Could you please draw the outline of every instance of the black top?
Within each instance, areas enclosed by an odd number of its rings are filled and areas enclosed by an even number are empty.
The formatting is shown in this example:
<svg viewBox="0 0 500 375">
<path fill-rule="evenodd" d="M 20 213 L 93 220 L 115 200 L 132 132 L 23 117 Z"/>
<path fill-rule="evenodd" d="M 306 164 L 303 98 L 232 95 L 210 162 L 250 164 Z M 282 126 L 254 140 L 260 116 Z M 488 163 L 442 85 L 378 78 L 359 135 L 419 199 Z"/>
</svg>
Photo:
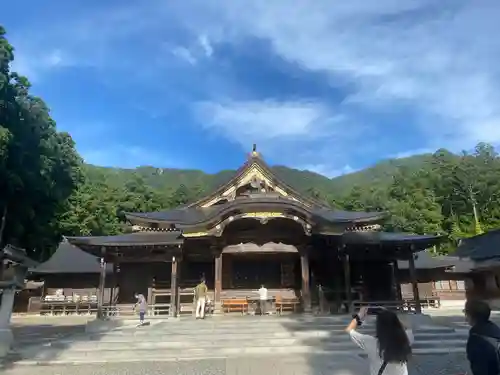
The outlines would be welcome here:
<svg viewBox="0 0 500 375">
<path fill-rule="evenodd" d="M 500 341 L 500 328 L 495 324 L 489 321 L 488 322 L 475 325 L 470 330 L 469 336 L 466 347 L 467 357 L 470 363 L 471 370 L 473 375 L 498 375 L 499 373 L 500 365 L 498 361 L 498 351 L 496 346 Z M 484 337 L 486 337 L 494 340 L 489 340 Z"/>
</svg>

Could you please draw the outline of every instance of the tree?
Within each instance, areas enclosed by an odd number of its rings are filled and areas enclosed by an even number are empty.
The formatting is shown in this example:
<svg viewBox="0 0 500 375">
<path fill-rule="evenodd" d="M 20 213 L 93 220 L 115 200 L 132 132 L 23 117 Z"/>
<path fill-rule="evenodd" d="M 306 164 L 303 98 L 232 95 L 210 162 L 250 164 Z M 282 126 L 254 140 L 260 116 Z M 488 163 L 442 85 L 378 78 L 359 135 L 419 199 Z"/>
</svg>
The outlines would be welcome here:
<svg viewBox="0 0 500 375">
<path fill-rule="evenodd" d="M 5 30 L 0 26 L 0 157 L 0 212 L 2 219 L 0 230 L 0 244 L 10 243 L 25 248 L 33 255 L 39 254 L 44 247 L 53 247 L 59 242 L 60 234 L 56 219 L 60 208 L 80 182 L 82 161 L 76 152 L 71 137 L 66 133 L 57 132 L 55 122 L 51 119 L 48 109 L 42 100 L 29 94 L 30 85 L 27 79 L 10 71 L 10 65 L 14 58 L 13 49 L 5 38 Z"/>
<path fill-rule="evenodd" d="M 190 190 L 184 185 L 180 185 L 178 189 L 176 189 L 171 198 L 171 206 L 176 207 L 184 205 L 190 202 L 192 198 L 192 194 Z"/>
<path fill-rule="evenodd" d="M 430 175 L 426 170 L 421 170 L 415 173 L 402 169 L 399 174 L 394 177 L 393 183 L 389 189 L 387 207 L 391 214 L 391 217 L 385 228 L 391 231 L 403 231 L 418 234 L 435 234 L 441 232 L 442 215 L 441 208 L 431 187 L 431 180 Z"/>
</svg>

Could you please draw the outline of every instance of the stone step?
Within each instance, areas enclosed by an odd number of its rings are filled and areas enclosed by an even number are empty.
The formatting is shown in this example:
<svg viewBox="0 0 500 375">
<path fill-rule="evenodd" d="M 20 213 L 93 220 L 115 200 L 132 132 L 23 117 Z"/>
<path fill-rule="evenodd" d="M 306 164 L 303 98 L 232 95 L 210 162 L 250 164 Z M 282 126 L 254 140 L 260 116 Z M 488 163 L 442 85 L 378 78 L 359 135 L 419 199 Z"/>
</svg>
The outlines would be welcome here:
<svg viewBox="0 0 500 375">
<path fill-rule="evenodd" d="M 209 332 L 205 334 L 198 332 L 195 335 L 194 332 L 181 334 L 174 332 L 158 332 L 153 335 L 120 335 L 110 334 L 99 336 L 96 335 L 83 338 L 92 342 L 108 342 L 112 343 L 144 341 L 150 342 L 167 341 L 177 341 L 186 339 L 213 340 L 228 340 L 228 335 L 217 332 Z M 250 341 L 255 338 L 341 338 L 348 338 L 348 335 L 343 331 L 339 333 L 325 330 L 311 330 L 309 331 L 274 331 L 246 332 L 238 332 L 230 333 L 231 340 L 237 341 L 239 340 L 246 341 Z M 437 332 L 413 331 L 416 340 L 431 340 L 433 339 L 440 340 L 444 338 L 465 339 L 468 334 L 453 332 Z M 363 330 L 362 333 L 367 334 L 374 335 L 375 330 Z M 71 340 L 63 340 L 60 342 L 71 342 Z"/>
<path fill-rule="evenodd" d="M 175 331 L 159 330 L 155 331 L 150 334 L 141 332 L 119 333 L 113 332 L 96 335 L 81 336 L 93 340 L 114 340 L 118 341 L 123 340 L 164 340 L 173 337 L 191 337 L 196 338 L 221 336 L 226 338 L 229 334 L 232 337 L 288 337 L 292 336 L 301 337 L 343 336 L 347 334 L 342 330 L 320 330 L 316 329 L 300 330 L 290 330 L 280 329 L 270 330 L 256 329 L 254 330 L 195 330 Z M 456 332 L 452 330 L 444 330 L 440 331 L 432 330 L 414 330 L 413 333 L 417 338 L 421 335 L 433 335 L 437 336 L 452 335 L 456 335 L 467 336 L 462 332 Z M 365 329 L 360 331 L 362 333 L 374 335 L 375 329 Z"/>
<path fill-rule="evenodd" d="M 185 347 L 197 342 L 203 342 L 203 345 L 209 345 L 223 343 L 234 346 L 252 346 L 256 339 L 269 342 L 279 342 L 275 340 L 288 340 L 303 341 L 308 343 L 333 342 L 351 342 L 349 337 L 346 333 L 338 334 L 333 334 L 327 331 L 289 332 L 267 332 L 264 334 L 256 335 L 252 333 L 239 333 L 231 334 L 229 340 L 227 335 L 198 335 L 195 337 L 191 334 L 180 335 L 176 334 L 169 334 L 146 336 L 139 337 L 132 335 L 124 335 L 120 336 L 114 335 L 95 336 L 89 337 L 84 336 L 65 339 L 43 339 L 17 342 L 15 348 L 22 348 L 28 346 L 37 346 L 44 345 L 59 348 L 93 347 L 111 348 L 126 345 L 141 345 L 153 347 L 158 344 L 169 343 L 174 346 Z M 447 341 L 458 341 L 465 343 L 467 339 L 467 334 L 461 333 L 449 333 L 445 334 L 433 333 L 422 333 L 414 332 L 415 342 L 418 346 L 422 342 L 436 342 L 441 344 Z M 374 332 L 365 332 L 364 333 L 373 335 Z"/>
<path fill-rule="evenodd" d="M 150 361 L 161 361 L 202 358 L 217 358 L 290 354 L 305 354 L 348 355 L 364 353 L 350 339 L 344 331 L 348 317 L 241 317 L 221 320 L 213 318 L 197 321 L 191 318 L 185 319 L 158 319 L 150 322 L 148 327 L 136 327 L 137 320 L 95 322 L 97 330 L 68 337 L 58 338 L 46 341 L 36 339 L 18 343 L 14 355 L 18 364 L 54 364 Z M 413 348 L 414 354 L 447 354 L 451 352 L 464 353 L 467 333 L 450 327 L 420 325 L 413 330 L 415 337 Z M 360 332 L 373 335 L 375 331 L 374 319 L 370 319 L 362 328 Z"/>
<path fill-rule="evenodd" d="M 230 332 L 284 331 L 301 331 L 319 329 L 343 332 L 347 324 L 337 324 L 325 322 L 297 323 L 288 323 L 264 321 L 260 322 L 247 322 L 243 324 L 239 322 L 220 324 L 216 322 L 204 321 L 198 321 L 171 323 L 158 321 L 144 327 L 137 327 L 137 322 L 132 322 L 116 327 L 105 325 L 101 325 L 97 331 L 87 330 L 89 334 L 95 333 L 102 334 L 126 334 L 133 332 L 138 335 L 145 334 L 149 335 L 161 332 L 211 332 L 215 331 L 223 333 Z M 454 327 L 424 326 L 418 326 L 416 329 L 420 331 L 428 331 L 445 333 L 454 331 Z M 369 323 L 362 326 L 362 330 L 371 330 L 375 329 L 375 325 Z"/>
<path fill-rule="evenodd" d="M 163 318 L 150 319 L 146 316 L 146 320 L 151 322 L 151 324 L 163 323 L 174 324 L 192 324 L 196 322 L 200 324 L 215 324 L 219 326 L 232 326 L 236 324 L 250 325 L 255 324 L 300 324 L 337 325 L 347 325 L 352 318 L 348 317 L 314 317 L 310 318 L 304 317 L 298 317 L 294 318 L 277 316 L 246 316 L 234 317 L 208 317 L 204 319 L 196 319 L 193 317 L 169 318 Z M 108 323 L 117 323 L 123 325 L 129 325 L 138 323 L 138 318 L 135 319 L 110 319 Z M 370 323 L 375 323 L 374 318 L 370 318 L 365 322 Z"/>
<path fill-rule="evenodd" d="M 334 349 L 303 345 L 299 346 L 274 347 L 270 346 L 239 348 L 209 348 L 154 350 L 146 350 L 138 352 L 137 350 L 103 351 L 98 354 L 94 352 L 62 352 L 57 350 L 40 352 L 26 356 L 17 356 L 16 365 L 40 365 L 98 363 L 157 362 L 217 358 L 237 357 L 241 356 L 250 357 L 255 356 L 256 360 L 265 355 L 271 356 L 296 354 L 327 355 L 333 356 L 337 355 L 356 354 L 363 355 L 362 350 L 352 346 L 346 349 Z M 465 347 L 444 347 L 442 348 L 417 348 L 413 350 L 414 355 L 431 354 L 465 353 Z"/>
<path fill-rule="evenodd" d="M 205 348 L 262 347 L 269 346 L 273 347 L 286 346 L 314 346 L 320 348 L 328 348 L 347 349 L 355 347 L 349 337 L 321 339 L 319 338 L 280 338 L 270 339 L 255 338 L 248 342 L 239 342 L 233 339 L 205 340 L 197 340 L 145 342 L 93 342 L 53 343 L 45 349 L 64 350 L 75 352 L 85 351 L 90 352 L 116 351 L 139 350 L 151 350 L 174 349 L 188 348 L 189 349 Z M 440 347 L 445 345 L 448 347 L 457 347 L 465 345 L 465 340 L 461 339 L 447 339 L 443 340 L 416 340 L 413 345 L 414 348 L 423 348 Z"/>
</svg>

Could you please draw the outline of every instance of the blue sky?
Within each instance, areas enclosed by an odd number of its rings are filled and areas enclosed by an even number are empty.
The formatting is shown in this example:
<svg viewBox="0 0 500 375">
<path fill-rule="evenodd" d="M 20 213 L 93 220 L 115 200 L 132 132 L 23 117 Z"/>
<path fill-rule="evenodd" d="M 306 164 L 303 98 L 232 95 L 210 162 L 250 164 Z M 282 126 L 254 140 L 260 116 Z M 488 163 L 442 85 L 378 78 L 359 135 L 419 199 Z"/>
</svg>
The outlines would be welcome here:
<svg viewBox="0 0 500 375">
<path fill-rule="evenodd" d="M 499 0 L 364 0 L 336 1 L 325 0 L 179 1 L 82 0 L 58 1 L 11 0 L 2 6 L 0 21 L 7 29 L 9 39 L 16 49 L 14 69 L 28 77 L 33 85 L 33 91 L 47 102 L 60 129 L 71 133 L 85 161 L 100 165 L 130 167 L 142 165 L 202 169 L 208 172 L 239 167 L 255 142 L 269 164 L 280 164 L 333 176 L 365 167 L 385 158 L 406 156 L 445 147 L 454 151 L 471 148 L 479 141 L 500 144 L 500 9 Z"/>
</svg>

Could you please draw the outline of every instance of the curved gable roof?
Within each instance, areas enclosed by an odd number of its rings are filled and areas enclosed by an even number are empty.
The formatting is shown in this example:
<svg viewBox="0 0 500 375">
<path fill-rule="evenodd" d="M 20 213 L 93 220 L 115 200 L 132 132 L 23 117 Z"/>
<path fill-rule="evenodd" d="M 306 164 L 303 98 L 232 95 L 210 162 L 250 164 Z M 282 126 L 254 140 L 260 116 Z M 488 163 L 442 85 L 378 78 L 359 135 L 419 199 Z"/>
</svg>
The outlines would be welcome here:
<svg viewBox="0 0 500 375">
<path fill-rule="evenodd" d="M 48 274 L 67 273 L 76 274 L 93 273 L 100 273 L 101 269 L 99 261 L 99 258 L 87 253 L 66 241 L 62 241 L 55 252 L 47 261 L 32 269 L 29 271 L 35 274 Z M 106 272 L 111 273 L 113 269 L 113 264 L 106 264 Z"/>
<path fill-rule="evenodd" d="M 274 183 L 279 186 L 292 195 L 312 206 L 321 207 L 328 207 L 324 203 L 311 197 L 305 196 L 273 172 L 270 167 L 263 159 L 260 153 L 256 152 L 254 146 L 254 151 L 249 156 L 247 160 L 236 172 L 230 179 L 217 188 L 210 194 L 188 205 L 189 208 L 203 205 L 222 193 L 233 185 L 249 171 L 252 167 L 256 166 Z"/>
<path fill-rule="evenodd" d="M 500 258 L 500 229 L 495 229 L 473 237 L 462 239 L 455 253 L 458 257 L 468 257 L 474 260 L 480 260 L 496 258 Z"/>
</svg>

